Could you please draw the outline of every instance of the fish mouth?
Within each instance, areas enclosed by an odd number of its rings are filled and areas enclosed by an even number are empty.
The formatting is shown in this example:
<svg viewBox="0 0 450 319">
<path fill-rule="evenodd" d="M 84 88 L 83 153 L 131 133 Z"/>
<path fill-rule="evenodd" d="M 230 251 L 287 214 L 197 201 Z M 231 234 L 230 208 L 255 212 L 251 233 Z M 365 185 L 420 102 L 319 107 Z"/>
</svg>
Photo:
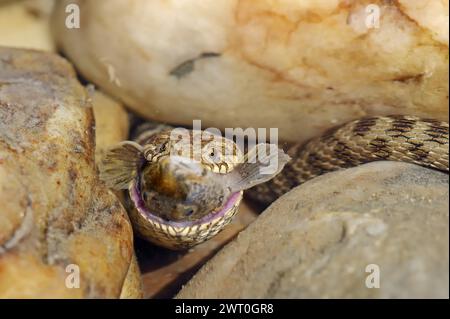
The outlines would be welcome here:
<svg viewBox="0 0 450 319">
<path fill-rule="evenodd" d="M 140 215 L 159 224 L 169 225 L 173 227 L 181 228 L 190 227 L 198 225 L 207 224 L 214 220 L 218 220 L 225 217 L 226 214 L 237 204 L 238 204 L 242 197 L 242 192 L 237 192 L 233 193 L 226 199 L 225 204 L 218 209 L 210 212 L 198 220 L 174 221 L 164 219 L 158 216 L 153 212 L 150 211 L 145 203 L 140 185 L 141 182 L 139 176 L 135 181 L 130 184 L 129 191 L 130 198 L 134 206 Z"/>
</svg>

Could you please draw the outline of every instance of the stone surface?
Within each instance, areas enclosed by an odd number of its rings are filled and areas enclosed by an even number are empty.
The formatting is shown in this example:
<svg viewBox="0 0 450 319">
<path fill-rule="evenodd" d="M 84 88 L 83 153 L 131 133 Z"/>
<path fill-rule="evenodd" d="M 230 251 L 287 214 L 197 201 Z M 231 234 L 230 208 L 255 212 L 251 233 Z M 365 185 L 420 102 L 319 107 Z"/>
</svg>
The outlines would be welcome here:
<svg viewBox="0 0 450 319">
<path fill-rule="evenodd" d="M 4 204 L 0 209 L 0 298 L 114 298 L 132 295 L 132 284 L 139 291 L 138 281 L 134 280 L 137 271 L 133 264 L 133 238 L 132 229 L 125 210 L 116 197 L 98 179 L 95 164 L 94 118 L 89 98 L 85 89 L 77 80 L 74 70 L 68 62 L 55 54 L 33 51 L 0 47 L 0 202 Z M 74 276 L 79 273 L 79 288 L 75 290 L 71 284 L 76 285 Z M 124 281 L 127 291 L 122 292 Z"/>
<path fill-rule="evenodd" d="M 120 142 L 128 139 L 129 127 L 128 115 L 122 104 L 100 91 L 96 90 L 91 93 L 92 106 L 95 120 L 95 158 L 97 166 L 101 160 L 106 150 L 111 147 Z M 133 255 L 130 267 L 121 291 L 120 298 L 125 299 L 138 299 L 143 297 L 143 286 L 140 269 L 135 255 Z M 124 196 L 123 192 L 114 192 L 117 198 L 124 204 Z"/>
<path fill-rule="evenodd" d="M 54 0 L 32 0 L 22 1 L 14 0 L 12 1 L 5 1 L 5 3 L 0 3 L 0 45 L 5 46 L 9 46 L 18 48 L 37 49 L 48 51 L 56 51 L 55 44 L 50 29 L 49 19 Z"/>
<path fill-rule="evenodd" d="M 57 4 L 52 26 L 58 45 L 86 79 L 94 83 L 141 115 L 154 120 L 192 126 L 192 119 L 201 119 L 203 128 L 278 128 L 279 140 L 300 142 L 319 135 L 329 128 L 366 115 L 404 114 L 431 117 L 446 121 L 448 113 L 448 1 L 395 1 L 373 0 L 355 1 L 339 0 L 327 1 L 305 0 L 208 0 L 196 1 L 136 0 L 131 4 L 122 0 L 60 0 Z M 81 23 L 79 30 L 66 28 L 66 7 L 70 2 L 80 5 Z M 379 23 L 371 23 L 379 17 Z"/>
<path fill-rule="evenodd" d="M 296 188 L 271 205 L 260 217 L 204 266 L 180 292 L 177 298 L 434 298 L 449 298 L 449 178 L 447 174 L 404 163 L 378 162 L 318 177 Z M 379 288 L 367 288 L 378 283 L 375 278 L 379 272 Z"/>
<path fill-rule="evenodd" d="M 97 165 L 107 149 L 117 144 L 118 143 L 128 139 L 129 131 L 129 126 L 128 115 L 123 106 L 123 105 L 100 91 L 97 90 L 93 93 L 92 100 L 96 129 L 96 160 Z"/>
<path fill-rule="evenodd" d="M 120 299 L 142 299 L 144 296 L 144 288 L 143 284 L 139 265 L 135 254 L 133 254 L 130 266 L 124 282 L 122 288 L 120 295 Z"/>
</svg>

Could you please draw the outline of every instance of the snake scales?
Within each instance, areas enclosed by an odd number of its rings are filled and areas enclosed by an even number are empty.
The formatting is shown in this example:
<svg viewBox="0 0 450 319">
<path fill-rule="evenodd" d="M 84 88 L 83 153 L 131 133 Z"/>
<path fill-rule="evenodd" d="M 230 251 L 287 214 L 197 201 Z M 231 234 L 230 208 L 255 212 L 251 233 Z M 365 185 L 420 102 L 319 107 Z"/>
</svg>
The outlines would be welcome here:
<svg viewBox="0 0 450 319">
<path fill-rule="evenodd" d="M 236 213 L 244 190 L 250 198 L 266 205 L 296 186 L 325 173 L 370 162 L 382 160 L 407 162 L 443 171 L 448 173 L 449 135 L 448 123 L 432 119 L 423 119 L 412 116 L 398 116 L 364 118 L 350 122 L 332 130 L 320 137 L 313 139 L 304 145 L 294 145 L 288 152 L 292 160 L 281 149 L 276 153 L 279 163 L 277 171 L 268 176 L 261 176 L 258 164 L 245 163 L 255 148 L 247 153 L 243 162 L 221 159 L 215 165 L 203 160 L 203 151 L 200 162 L 187 168 L 187 164 L 182 162 L 172 163 L 170 158 L 176 158 L 171 137 L 171 129 L 164 125 L 162 129 L 145 129 L 134 142 L 125 142 L 113 149 L 105 159 L 105 168 L 102 175 L 104 180 L 113 189 L 128 189 L 131 200 L 130 216 L 138 233 L 143 237 L 159 245 L 173 249 L 185 249 L 209 239 L 216 234 L 228 224 Z M 167 197 L 154 197 L 149 201 L 145 199 L 147 190 L 141 186 L 149 185 L 150 191 L 161 190 Z M 235 149 L 234 143 L 221 137 L 217 142 L 220 147 Z M 188 140 L 184 142 L 183 146 L 191 146 L 195 135 L 204 133 L 190 131 Z M 170 203 L 172 194 L 177 194 L 183 201 Z M 219 203 L 208 207 L 205 214 L 205 203 Z M 215 201 L 220 193 L 225 200 Z M 166 209 L 166 214 L 162 215 L 159 211 Z M 205 172 L 206 168 L 216 174 Z M 162 205 L 153 205 L 155 200 Z M 200 191 L 190 192 L 192 188 Z M 197 170 L 197 175 L 191 173 Z"/>
<path fill-rule="evenodd" d="M 412 116 L 400 116 L 393 116 L 364 118 L 350 122 L 340 127 L 331 130 L 322 136 L 311 140 L 305 145 L 294 145 L 287 153 L 293 158 L 285 167 L 281 173 L 268 182 L 257 186 L 248 192 L 250 198 L 267 205 L 291 189 L 319 175 L 340 169 L 352 167 L 366 163 L 380 160 L 399 161 L 412 163 L 446 172 L 449 172 L 449 127 L 448 123 L 432 119 L 423 119 Z"/>
</svg>

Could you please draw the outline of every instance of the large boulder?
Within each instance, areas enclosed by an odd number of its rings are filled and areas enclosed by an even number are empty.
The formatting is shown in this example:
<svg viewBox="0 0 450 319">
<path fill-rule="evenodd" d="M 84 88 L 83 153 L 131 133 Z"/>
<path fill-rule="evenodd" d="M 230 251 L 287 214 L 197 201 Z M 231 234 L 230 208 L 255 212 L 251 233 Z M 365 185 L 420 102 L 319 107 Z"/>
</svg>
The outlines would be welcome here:
<svg viewBox="0 0 450 319">
<path fill-rule="evenodd" d="M 367 115 L 408 114 L 442 119 L 448 119 L 448 0 L 414 1 L 406 0 L 396 1 L 372 0 L 358 1 L 336 0 L 325 1 L 307 0 L 243 0 L 239 1 L 221 0 L 135 0 L 131 3 L 121 0 L 60 0 L 57 4 L 52 23 L 57 43 L 86 79 L 100 86 L 108 93 L 120 99 L 134 111 L 148 118 L 178 124 L 192 125 L 192 119 L 201 119 L 203 127 L 230 128 L 278 128 L 280 140 L 301 142 L 318 135 L 333 126 Z"/>
<path fill-rule="evenodd" d="M 18 0 L 0 0 L 0 46 L 8 46 L 20 48 L 37 49 L 48 51 L 55 51 L 56 47 L 51 33 L 49 19 L 52 9 L 54 0 L 28 0 L 24 1 Z"/>
<path fill-rule="evenodd" d="M 180 292 L 177 298 L 449 298 L 449 292 L 449 178 L 447 174 L 409 164 L 388 162 L 378 162 L 321 176 L 296 188 L 276 201 L 252 224 L 202 268 Z"/>
<path fill-rule="evenodd" d="M 108 298 L 138 296 L 140 292 L 139 271 L 134 260 L 132 229 L 125 210 L 116 197 L 98 179 L 95 163 L 94 119 L 89 95 L 76 78 L 75 72 L 68 62 L 54 54 L 0 47 L 0 201 L 3 205 L 0 209 L 0 298 Z"/>
</svg>

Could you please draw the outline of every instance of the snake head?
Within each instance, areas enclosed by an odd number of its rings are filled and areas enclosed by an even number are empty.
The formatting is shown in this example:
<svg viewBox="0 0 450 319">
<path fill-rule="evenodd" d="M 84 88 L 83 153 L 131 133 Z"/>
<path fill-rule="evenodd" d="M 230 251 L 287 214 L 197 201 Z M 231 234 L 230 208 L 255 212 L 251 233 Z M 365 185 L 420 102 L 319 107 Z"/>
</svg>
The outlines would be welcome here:
<svg viewBox="0 0 450 319">
<path fill-rule="evenodd" d="M 172 147 L 170 136 L 167 134 L 162 133 L 154 136 L 149 140 L 147 142 L 143 147 L 143 154 L 146 160 L 153 163 L 157 162 L 160 159 L 171 155 Z"/>
</svg>

